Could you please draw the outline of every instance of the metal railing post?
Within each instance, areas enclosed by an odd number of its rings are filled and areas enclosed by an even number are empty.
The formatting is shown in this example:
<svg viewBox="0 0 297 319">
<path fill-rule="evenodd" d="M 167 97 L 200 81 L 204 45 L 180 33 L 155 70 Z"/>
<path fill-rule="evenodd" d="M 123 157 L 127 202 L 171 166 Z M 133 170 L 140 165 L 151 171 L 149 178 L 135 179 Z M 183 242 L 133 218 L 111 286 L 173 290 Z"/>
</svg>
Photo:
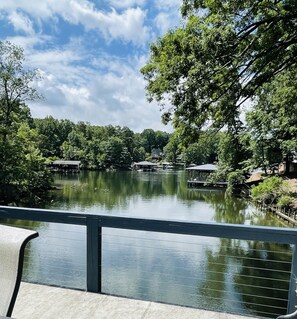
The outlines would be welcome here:
<svg viewBox="0 0 297 319">
<path fill-rule="evenodd" d="M 94 217 L 88 216 L 86 224 L 87 228 L 87 291 L 101 293 L 102 279 L 101 261 L 102 259 L 102 227 L 100 227 L 98 218 L 94 216 Z"/>
<path fill-rule="evenodd" d="M 291 272 L 290 283 L 288 299 L 287 314 L 292 313 L 296 310 L 297 302 L 296 282 L 297 280 L 297 244 L 295 243 L 293 250 L 292 262 L 291 267 Z"/>
</svg>

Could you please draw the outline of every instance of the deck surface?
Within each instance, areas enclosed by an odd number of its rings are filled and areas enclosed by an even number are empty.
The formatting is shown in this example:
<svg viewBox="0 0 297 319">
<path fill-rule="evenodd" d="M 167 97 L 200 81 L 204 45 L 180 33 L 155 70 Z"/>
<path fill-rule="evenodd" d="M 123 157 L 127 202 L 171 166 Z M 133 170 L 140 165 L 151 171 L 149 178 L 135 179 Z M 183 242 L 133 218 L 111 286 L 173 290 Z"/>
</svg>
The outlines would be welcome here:
<svg viewBox="0 0 297 319">
<path fill-rule="evenodd" d="M 80 291 L 34 284 L 22 283 L 15 307 L 13 313 L 13 318 L 22 319 L 51 319 L 55 318 L 62 319 L 88 319 L 92 318 L 101 319 L 171 319 L 241 319 L 253 318 L 229 314 L 169 305 L 146 301 L 135 300 Z"/>
</svg>

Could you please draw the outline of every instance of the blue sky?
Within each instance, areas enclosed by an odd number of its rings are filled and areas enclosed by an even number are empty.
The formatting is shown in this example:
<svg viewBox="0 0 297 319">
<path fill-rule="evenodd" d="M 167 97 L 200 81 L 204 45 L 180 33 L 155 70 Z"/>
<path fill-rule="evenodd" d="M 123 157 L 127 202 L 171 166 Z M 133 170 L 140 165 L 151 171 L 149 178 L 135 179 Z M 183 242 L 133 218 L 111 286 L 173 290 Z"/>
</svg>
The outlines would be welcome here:
<svg viewBox="0 0 297 319">
<path fill-rule="evenodd" d="M 86 121 L 96 125 L 114 125 L 127 126 L 133 130 L 139 132 L 146 128 L 150 128 L 171 131 L 170 127 L 161 124 L 161 115 L 157 103 L 147 103 L 145 96 L 145 83 L 139 69 L 147 62 L 149 55 L 149 44 L 155 40 L 169 29 L 179 25 L 181 21 L 179 9 L 182 0 L 29 0 L 8 0 L 0 2 L 0 19 L 1 23 L 0 40 L 8 40 L 23 47 L 25 51 L 26 61 L 26 67 L 39 69 L 43 77 L 42 81 L 36 84 L 40 93 L 44 95 L 44 101 L 28 102 L 33 117 L 43 117 L 50 115 L 56 118 L 66 118 L 75 122 L 80 121 Z"/>
</svg>

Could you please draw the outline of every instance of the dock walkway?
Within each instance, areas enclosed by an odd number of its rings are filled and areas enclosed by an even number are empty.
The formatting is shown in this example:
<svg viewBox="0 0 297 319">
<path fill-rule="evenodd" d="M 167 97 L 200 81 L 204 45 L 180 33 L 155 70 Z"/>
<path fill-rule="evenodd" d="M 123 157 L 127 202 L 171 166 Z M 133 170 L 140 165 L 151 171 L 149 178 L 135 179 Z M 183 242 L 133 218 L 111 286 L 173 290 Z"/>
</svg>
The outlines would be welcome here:
<svg viewBox="0 0 297 319">
<path fill-rule="evenodd" d="M 68 289 L 26 283 L 22 283 L 15 307 L 13 313 L 13 318 L 26 319 L 51 319 L 55 318 L 60 319 L 90 319 L 94 318 L 101 319 L 175 319 L 241 319 L 254 319 L 251 317 L 246 317 L 228 314 L 176 306 L 146 301 L 136 300 L 86 292 Z"/>
</svg>

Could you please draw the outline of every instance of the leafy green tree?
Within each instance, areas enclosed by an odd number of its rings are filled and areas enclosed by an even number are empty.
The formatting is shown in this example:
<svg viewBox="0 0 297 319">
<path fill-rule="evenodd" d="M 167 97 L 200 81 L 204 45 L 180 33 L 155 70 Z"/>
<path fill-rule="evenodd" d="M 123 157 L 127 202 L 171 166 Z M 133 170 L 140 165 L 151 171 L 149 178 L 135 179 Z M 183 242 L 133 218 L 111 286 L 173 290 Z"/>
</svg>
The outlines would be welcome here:
<svg viewBox="0 0 297 319">
<path fill-rule="evenodd" d="M 244 132 L 232 133 L 230 131 L 221 133 L 218 148 L 218 162 L 219 166 L 224 168 L 228 171 L 236 170 L 237 169 L 242 168 L 244 161 L 249 157 L 249 153 L 245 141 L 244 136 L 245 138 Z"/>
<path fill-rule="evenodd" d="M 252 200 L 258 203 L 263 204 L 277 204 L 277 203 L 282 196 L 289 196 L 290 192 L 290 189 L 287 181 L 285 181 L 279 177 L 273 176 L 268 178 L 267 178 L 261 183 L 257 186 L 253 187 L 251 193 Z"/>
<path fill-rule="evenodd" d="M 126 168 L 131 166 L 132 160 L 131 154 L 129 153 L 128 149 L 120 138 L 115 136 L 111 136 L 108 141 L 103 144 L 104 146 L 103 153 L 101 157 L 101 165 L 106 168 L 112 167 L 119 168 Z"/>
<path fill-rule="evenodd" d="M 133 161 L 136 162 L 137 162 L 145 160 L 145 153 L 146 155 L 144 147 L 135 147 L 133 150 Z"/>
<path fill-rule="evenodd" d="M 127 127 L 124 127 L 119 129 L 119 136 L 122 140 L 125 146 L 128 150 L 130 154 L 133 154 L 133 150 L 135 146 L 134 139 L 134 132 Z"/>
<path fill-rule="evenodd" d="M 32 122 L 30 111 L 25 102 L 38 99 L 40 96 L 36 90 L 32 87 L 32 83 L 39 78 L 37 70 L 25 70 L 23 66 L 24 57 L 23 50 L 19 47 L 8 42 L 0 42 L 0 201 L 7 202 L 18 199 L 25 195 L 33 195 L 33 197 L 40 191 L 49 187 L 51 182 L 50 177 L 44 165 L 44 159 L 37 148 L 36 141 L 36 132 L 30 129 Z"/>
<path fill-rule="evenodd" d="M 67 140 L 68 134 L 74 129 L 74 123 L 68 120 L 60 120 L 54 119 L 51 115 L 43 119 L 34 119 L 34 124 L 38 132 L 39 136 L 39 147 L 42 153 L 46 157 L 56 157 L 61 158 L 63 155 L 61 149 L 62 143 Z"/>
<path fill-rule="evenodd" d="M 154 148 L 156 144 L 156 142 L 155 131 L 151 129 L 145 129 L 141 134 L 142 141 L 142 145 L 147 153 L 151 153 L 153 147 Z"/>
<path fill-rule="evenodd" d="M 208 163 L 212 163 L 217 161 L 219 140 L 222 134 L 221 133 L 217 133 L 210 131 L 202 132 L 201 131 L 198 141 L 189 145 L 185 150 L 184 153 L 185 160 L 187 165 L 193 163 L 198 165 Z"/>
<path fill-rule="evenodd" d="M 272 164 L 279 163 L 286 159 L 287 164 L 286 167 L 289 168 L 289 162 L 297 151 L 297 117 L 296 113 L 297 101 L 297 75 L 293 68 L 277 75 L 272 82 L 263 86 L 259 92 L 253 110 L 247 114 L 247 119 L 249 130 L 251 137 L 251 143 L 250 147 L 253 153 L 252 162 L 257 167 L 262 167 L 266 170 Z"/>
<path fill-rule="evenodd" d="M 24 158 L 23 165 L 24 171 L 22 185 L 23 189 L 30 192 L 34 194 L 50 188 L 52 181 L 52 177 L 50 173 L 46 167 L 46 160 L 42 155 L 38 146 L 38 134 L 37 130 L 30 128 L 28 124 L 22 124 L 18 130 L 17 137 L 22 145 L 25 157 Z"/>
<path fill-rule="evenodd" d="M 171 136 L 167 145 L 165 146 L 164 151 L 166 160 L 167 160 L 173 163 L 176 163 L 178 159 L 178 156 L 182 154 L 183 149 L 181 145 L 181 141 L 179 133 L 176 130 Z"/>
<path fill-rule="evenodd" d="M 169 100 L 173 107 L 162 115 L 165 122 L 172 120 L 175 127 L 180 127 L 185 135 L 192 134 L 207 124 L 219 128 L 224 126 L 236 128 L 240 113 L 240 107 L 247 99 L 256 95 L 259 88 L 273 79 L 275 75 L 289 68 L 294 68 L 296 73 L 297 39 L 296 19 L 297 15 L 297 5 L 295 0 L 276 0 L 258 1 L 244 0 L 240 1 L 230 0 L 183 0 L 182 13 L 185 18 L 184 26 L 170 31 L 151 45 L 150 58 L 147 65 L 141 69 L 147 82 L 147 94 L 150 101 L 154 99 L 162 105 Z"/>
<path fill-rule="evenodd" d="M 163 150 L 163 149 L 167 144 L 169 140 L 170 136 L 170 134 L 169 133 L 158 130 L 156 131 L 155 132 L 155 143 L 154 147 Z"/>
</svg>

